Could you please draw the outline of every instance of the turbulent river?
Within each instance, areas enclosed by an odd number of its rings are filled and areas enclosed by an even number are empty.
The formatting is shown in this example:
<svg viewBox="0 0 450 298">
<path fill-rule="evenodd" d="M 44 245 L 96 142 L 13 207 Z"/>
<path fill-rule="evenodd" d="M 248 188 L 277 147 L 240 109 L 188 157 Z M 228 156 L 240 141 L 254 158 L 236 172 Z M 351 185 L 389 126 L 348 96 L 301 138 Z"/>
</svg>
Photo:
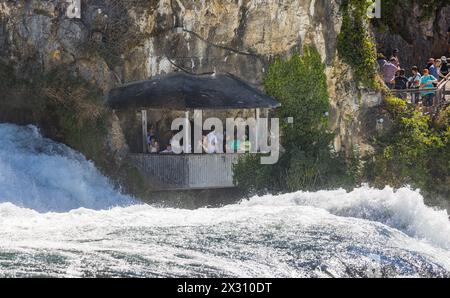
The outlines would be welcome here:
<svg viewBox="0 0 450 298">
<path fill-rule="evenodd" d="M 379 190 L 363 187 L 348 193 L 342 190 L 307 193 L 302 192 L 278 196 L 255 197 L 227 207 L 192 210 L 157 208 L 142 204 L 115 190 L 104 176 L 80 154 L 63 145 L 41 137 L 37 128 L 0 124 L 0 277 L 213 277 L 450 277 L 450 222 L 446 211 L 435 210 L 424 205 L 423 199 L 419 193 L 407 188 L 396 191 L 389 188 Z"/>
</svg>

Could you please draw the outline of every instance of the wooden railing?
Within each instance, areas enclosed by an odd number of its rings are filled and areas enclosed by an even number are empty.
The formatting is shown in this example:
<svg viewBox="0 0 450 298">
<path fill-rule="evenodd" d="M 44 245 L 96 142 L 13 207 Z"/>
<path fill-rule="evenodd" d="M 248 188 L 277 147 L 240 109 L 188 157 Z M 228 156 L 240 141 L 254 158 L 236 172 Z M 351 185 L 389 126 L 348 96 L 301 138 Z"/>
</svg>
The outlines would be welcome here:
<svg viewBox="0 0 450 298">
<path fill-rule="evenodd" d="M 439 106 L 448 104 L 447 96 L 450 96 L 450 73 L 445 78 L 440 81 L 437 86 L 433 88 L 411 89 L 394 89 L 390 90 L 393 95 L 400 97 L 404 99 L 410 99 L 413 104 L 414 102 L 414 98 L 424 92 L 434 91 L 436 95 L 434 102 L 434 106 Z"/>
</svg>

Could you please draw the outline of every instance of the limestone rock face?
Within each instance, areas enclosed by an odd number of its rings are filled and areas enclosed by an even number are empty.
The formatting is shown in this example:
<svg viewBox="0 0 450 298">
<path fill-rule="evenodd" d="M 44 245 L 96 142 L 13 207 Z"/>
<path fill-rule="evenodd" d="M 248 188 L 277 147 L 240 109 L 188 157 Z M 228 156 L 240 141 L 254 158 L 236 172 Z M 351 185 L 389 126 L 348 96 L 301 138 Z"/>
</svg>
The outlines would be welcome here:
<svg viewBox="0 0 450 298">
<path fill-rule="evenodd" d="M 430 15 L 423 11 L 416 2 L 411 1 L 411 5 L 406 6 L 400 5 L 394 7 L 394 13 L 397 17 L 393 20 L 393 24 L 389 29 L 384 26 L 377 26 L 374 28 L 376 38 L 379 45 L 379 51 L 384 53 L 390 55 L 393 49 L 400 48 L 400 62 L 407 68 L 416 65 L 420 68 L 425 66 L 429 57 L 439 58 L 444 55 L 450 55 L 448 51 L 448 36 L 447 32 L 450 25 L 450 1 L 445 5 L 437 6 Z M 429 5 L 438 5 L 435 3 Z"/>
<path fill-rule="evenodd" d="M 261 85 L 269 64 L 275 56 L 288 56 L 295 51 L 301 51 L 305 44 L 315 45 L 327 66 L 331 104 L 330 118 L 331 129 L 337 133 L 336 144 L 337 149 L 349 150 L 364 142 L 360 116 L 367 96 L 360 92 L 354 82 L 352 71 L 336 58 L 336 41 L 341 27 L 340 0 L 146 0 L 100 0 L 82 1 L 81 19 L 69 19 L 64 15 L 63 0 L 41 0 L 13 1 L 0 0 L 0 58 L 15 66 L 16 72 L 24 77 L 36 70 L 48 70 L 58 65 L 63 64 L 100 88 L 106 95 L 110 89 L 126 82 L 148 79 L 153 76 L 182 70 L 194 73 L 230 72 L 257 86 Z M 121 151 L 116 148 L 123 141 L 110 139 L 115 151 Z M 118 125 L 113 128 L 114 135 L 118 135 Z"/>
</svg>

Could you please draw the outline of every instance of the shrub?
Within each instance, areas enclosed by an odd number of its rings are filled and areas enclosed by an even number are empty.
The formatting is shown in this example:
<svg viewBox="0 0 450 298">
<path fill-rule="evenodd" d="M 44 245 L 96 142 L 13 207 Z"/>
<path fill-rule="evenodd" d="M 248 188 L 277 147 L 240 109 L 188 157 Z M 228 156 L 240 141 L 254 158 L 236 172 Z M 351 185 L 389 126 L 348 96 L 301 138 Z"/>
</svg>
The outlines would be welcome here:
<svg viewBox="0 0 450 298">
<path fill-rule="evenodd" d="M 260 157 L 253 155 L 243 156 L 233 170 L 235 181 L 240 188 L 250 193 L 280 192 L 302 190 L 315 190 L 327 188 L 334 188 L 354 184 L 355 182 L 344 157 L 334 152 L 330 144 L 334 136 L 327 131 L 328 124 L 326 113 L 329 107 L 325 70 L 319 54 L 316 49 L 306 46 L 302 56 L 296 54 L 287 60 L 277 59 L 270 68 L 264 83 L 266 91 L 282 103 L 282 107 L 275 112 L 280 119 L 294 117 L 294 124 L 281 123 L 281 144 L 284 150 L 277 165 L 259 165 Z"/>
<path fill-rule="evenodd" d="M 367 12 L 370 2 L 366 0 L 345 0 L 341 6 L 343 17 L 343 21 L 341 31 L 338 37 L 337 47 L 338 53 L 341 59 L 352 67 L 355 73 L 357 81 L 366 87 L 378 90 L 380 87 L 377 80 L 376 61 L 377 56 L 376 51 L 376 46 L 373 38 L 369 32 L 368 26 L 369 22 Z"/>
<path fill-rule="evenodd" d="M 385 108 L 393 122 L 392 127 L 375 140 L 376 153 L 368 159 L 365 170 L 365 179 L 379 187 L 390 185 L 394 187 L 402 187 L 408 185 L 421 189 L 427 193 L 450 198 L 450 125 L 449 108 L 441 111 L 440 116 L 435 119 L 431 119 L 418 111 L 412 106 L 408 106 L 403 100 L 392 97 L 386 99 Z"/>
</svg>

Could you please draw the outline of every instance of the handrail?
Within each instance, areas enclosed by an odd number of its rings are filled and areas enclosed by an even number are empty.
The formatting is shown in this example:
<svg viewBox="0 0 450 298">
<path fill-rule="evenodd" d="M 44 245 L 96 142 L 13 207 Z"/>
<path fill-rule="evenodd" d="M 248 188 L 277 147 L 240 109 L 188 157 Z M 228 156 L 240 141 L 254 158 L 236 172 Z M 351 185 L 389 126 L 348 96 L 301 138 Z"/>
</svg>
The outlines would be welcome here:
<svg viewBox="0 0 450 298">
<path fill-rule="evenodd" d="M 442 81 L 438 83 L 436 95 L 439 101 L 438 100 L 438 105 L 441 105 L 441 103 L 445 103 L 446 101 L 446 88 L 447 84 L 450 80 L 450 74 L 448 74 L 445 78 L 441 80 Z"/>
<path fill-rule="evenodd" d="M 445 78 L 441 80 L 438 85 L 437 88 L 441 87 L 450 81 L 450 73 L 445 77 L 443 77 Z"/>
<path fill-rule="evenodd" d="M 402 97 L 407 94 L 411 94 L 411 96 L 424 92 L 436 92 L 437 104 L 440 105 L 441 103 L 446 101 L 446 87 L 447 85 L 450 81 L 450 72 L 446 77 L 441 80 L 436 87 L 431 88 L 411 89 L 391 89 L 390 92 L 395 95 L 403 95 Z"/>
<path fill-rule="evenodd" d="M 432 87 L 434 88 L 426 88 L 418 89 L 420 88 L 412 89 L 391 89 L 390 92 L 393 93 L 415 93 L 413 94 L 424 92 L 436 91 L 439 89 L 436 87 Z"/>
<path fill-rule="evenodd" d="M 391 89 L 390 91 L 393 93 L 415 93 L 433 91 L 437 91 L 445 86 L 450 80 L 450 73 L 438 83 L 437 87 L 428 88 L 424 88 L 418 89 L 420 88 L 410 89 Z"/>
</svg>

